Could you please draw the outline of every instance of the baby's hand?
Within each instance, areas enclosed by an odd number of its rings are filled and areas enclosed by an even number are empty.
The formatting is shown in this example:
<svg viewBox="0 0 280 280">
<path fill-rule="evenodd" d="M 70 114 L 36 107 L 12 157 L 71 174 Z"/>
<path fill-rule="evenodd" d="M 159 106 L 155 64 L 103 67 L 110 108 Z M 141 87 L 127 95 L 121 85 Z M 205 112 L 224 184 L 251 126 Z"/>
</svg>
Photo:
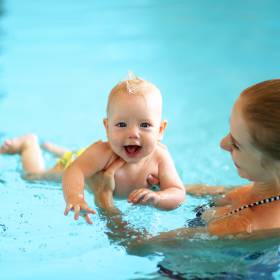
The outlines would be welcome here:
<svg viewBox="0 0 280 280">
<path fill-rule="evenodd" d="M 95 214 L 96 212 L 90 208 L 89 207 L 85 201 L 83 195 L 79 195 L 68 199 L 68 200 L 64 213 L 64 215 L 69 215 L 67 214 L 71 211 L 74 211 L 74 219 L 77 220 L 78 220 L 79 216 L 83 216 L 88 224 L 92 224 L 92 222 L 89 216 L 89 214 Z"/>
<path fill-rule="evenodd" d="M 141 188 L 133 191 L 128 197 L 128 202 L 135 204 L 138 204 L 147 205 L 147 204 L 156 206 L 158 203 L 160 199 L 160 195 L 158 193 L 146 188 Z"/>
</svg>

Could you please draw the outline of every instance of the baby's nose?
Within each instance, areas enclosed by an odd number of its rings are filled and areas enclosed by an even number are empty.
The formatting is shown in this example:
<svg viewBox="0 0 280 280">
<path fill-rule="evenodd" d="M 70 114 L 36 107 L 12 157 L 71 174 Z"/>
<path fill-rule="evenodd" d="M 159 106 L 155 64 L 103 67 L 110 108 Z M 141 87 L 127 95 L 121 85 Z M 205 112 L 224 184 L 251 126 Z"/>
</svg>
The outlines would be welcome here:
<svg viewBox="0 0 280 280">
<path fill-rule="evenodd" d="M 128 136 L 130 138 L 138 138 L 139 136 L 139 129 L 137 127 L 133 127 L 129 129 Z"/>
</svg>

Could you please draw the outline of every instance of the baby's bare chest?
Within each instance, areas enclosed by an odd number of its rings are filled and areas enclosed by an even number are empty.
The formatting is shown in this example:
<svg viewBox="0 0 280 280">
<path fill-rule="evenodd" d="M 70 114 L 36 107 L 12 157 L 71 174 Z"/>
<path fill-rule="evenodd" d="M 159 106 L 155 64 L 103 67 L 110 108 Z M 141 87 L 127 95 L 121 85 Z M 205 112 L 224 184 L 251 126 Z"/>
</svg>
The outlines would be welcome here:
<svg viewBox="0 0 280 280">
<path fill-rule="evenodd" d="M 157 177 L 159 176 L 158 168 L 158 164 L 154 161 L 150 161 L 143 164 L 135 164 L 130 165 L 128 164 L 118 170 L 115 175 L 115 182 L 116 186 L 114 194 L 118 197 L 126 197 L 134 190 L 140 188 L 147 188 L 148 184 L 147 179 L 150 174 Z"/>
</svg>

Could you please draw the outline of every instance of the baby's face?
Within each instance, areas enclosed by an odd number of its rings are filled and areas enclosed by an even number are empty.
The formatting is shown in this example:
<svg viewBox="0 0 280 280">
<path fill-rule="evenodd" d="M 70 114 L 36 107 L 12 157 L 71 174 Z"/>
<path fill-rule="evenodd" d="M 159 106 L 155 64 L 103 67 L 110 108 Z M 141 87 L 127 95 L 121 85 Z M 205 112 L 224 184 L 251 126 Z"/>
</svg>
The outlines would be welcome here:
<svg viewBox="0 0 280 280">
<path fill-rule="evenodd" d="M 125 92 L 115 93 L 113 98 L 111 99 L 108 114 L 108 119 L 104 120 L 104 123 L 106 128 L 108 140 L 113 151 L 127 162 L 132 163 L 137 162 L 149 155 L 153 152 L 164 131 L 166 124 L 161 121 L 161 98 L 159 94 L 154 94 L 150 92 L 141 94 L 129 94 Z"/>
</svg>

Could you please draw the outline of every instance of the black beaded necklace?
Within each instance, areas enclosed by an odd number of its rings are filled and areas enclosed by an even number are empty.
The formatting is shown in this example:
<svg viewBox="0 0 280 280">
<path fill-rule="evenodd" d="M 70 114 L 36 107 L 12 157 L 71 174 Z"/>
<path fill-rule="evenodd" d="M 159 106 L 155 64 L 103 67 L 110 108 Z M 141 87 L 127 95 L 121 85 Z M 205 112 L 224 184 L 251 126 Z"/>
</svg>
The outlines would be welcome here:
<svg viewBox="0 0 280 280">
<path fill-rule="evenodd" d="M 239 212 L 243 210 L 243 209 L 256 207 L 257 206 L 273 202 L 273 201 L 277 201 L 280 200 L 280 195 L 276 195 L 278 196 L 274 196 L 260 200 L 259 201 L 244 205 L 242 205 L 242 206 L 238 208 L 233 210 L 226 214 L 226 216 L 234 214 Z"/>
</svg>

